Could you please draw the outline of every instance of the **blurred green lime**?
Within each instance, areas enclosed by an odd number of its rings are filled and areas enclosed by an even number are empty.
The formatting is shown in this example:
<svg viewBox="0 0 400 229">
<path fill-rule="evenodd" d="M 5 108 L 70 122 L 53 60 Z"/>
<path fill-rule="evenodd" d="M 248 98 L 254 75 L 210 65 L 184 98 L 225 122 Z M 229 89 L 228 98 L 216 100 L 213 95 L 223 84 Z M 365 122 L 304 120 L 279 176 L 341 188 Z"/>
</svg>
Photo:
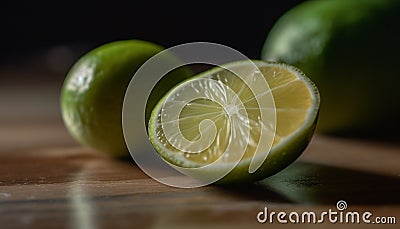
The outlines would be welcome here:
<svg viewBox="0 0 400 229">
<path fill-rule="evenodd" d="M 125 143 L 122 130 L 122 108 L 125 92 L 132 77 L 138 68 L 146 61 L 154 55 L 163 50 L 161 46 L 149 42 L 138 40 L 127 40 L 109 43 L 95 49 L 86 54 L 77 61 L 68 74 L 63 85 L 61 96 L 61 109 L 64 122 L 73 137 L 83 144 L 91 147 L 115 157 L 124 157 L 129 155 Z M 191 74 L 185 67 L 169 73 L 166 78 L 171 77 L 176 77 L 172 80 L 164 80 L 162 84 L 158 84 L 149 98 L 149 102 L 146 108 L 146 119 L 147 121 L 153 107 L 165 92 L 169 90 L 174 84 L 173 80 L 179 81 Z"/>
<path fill-rule="evenodd" d="M 262 56 L 263 60 L 283 62 L 297 66 L 305 72 L 317 85 L 320 91 L 322 100 L 318 129 L 325 132 L 336 133 L 369 134 L 382 135 L 381 130 L 387 133 L 396 131 L 400 126 L 393 123 L 400 115 L 398 86 L 400 82 L 400 69 L 397 65 L 400 60 L 400 32 L 399 28 L 400 16 L 400 1 L 392 0 L 327 0 L 325 1 L 307 1 L 291 9 L 278 20 L 270 32 L 263 47 Z"/>
</svg>

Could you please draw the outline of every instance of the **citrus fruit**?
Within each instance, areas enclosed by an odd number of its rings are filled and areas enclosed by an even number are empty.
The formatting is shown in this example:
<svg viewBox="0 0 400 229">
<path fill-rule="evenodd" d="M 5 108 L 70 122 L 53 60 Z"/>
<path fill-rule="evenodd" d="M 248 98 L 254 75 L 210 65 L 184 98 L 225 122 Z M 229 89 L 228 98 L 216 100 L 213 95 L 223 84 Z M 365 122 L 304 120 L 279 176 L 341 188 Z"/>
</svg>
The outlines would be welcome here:
<svg viewBox="0 0 400 229">
<path fill-rule="evenodd" d="M 400 81 L 400 70 L 397 66 L 399 59 L 398 54 L 400 50 L 400 32 L 398 25 L 400 18 L 400 1 L 392 0 L 329 0 L 327 1 L 307 1 L 293 8 L 279 18 L 268 35 L 262 51 L 262 60 L 284 62 L 298 67 L 315 82 L 319 89 L 324 102 L 321 108 L 317 129 L 328 133 L 381 135 L 382 131 L 397 133 L 398 125 L 394 125 L 391 120 L 395 120 L 400 114 L 399 104 L 400 94 L 395 92 Z"/>
<path fill-rule="evenodd" d="M 230 172 L 216 182 L 223 183 L 244 182 L 258 180 L 274 174 L 284 168 L 296 159 L 303 151 L 309 143 L 315 127 L 319 108 L 319 96 L 318 91 L 314 84 L 298 69 L 285 64 L 270 63 L 261 61 L 241 61 L 231 63 L 206 71 L 180 83 L 166 94 L 155 107 L 150 118 L 148 128 L 149 137 L 153 146 L 163 159 L 180 170 L 196 178 L 206 180 L 221 170 L 234 164 Z M 264 83 L 268 83 L 269 87 L 265 88 Z M 202 170 L 197 168 L 206 168 Z"/>
<path fill-rule="evenodd" d="M 116 157 L 124 157 L 129 156 L 125 143 L 122 130 L 122 108 L 125 92 L 131 79 L 138 68 L 146 61 L 154 55 L 164 49 L 160 46 L 149 42 L 138 40 L 127 40 L 125 41 L 118 41 L 106 44 L 95 49 L 86 54 L 77 61 L 69 72 L 63 84 L 61 95 L 61 106 L 62 116 L 66 126 L 73 137 L 83 144 Z M 156 92 L 151 94 L 146 112 L 148 117 L 154 105 L 175 83 L 168 80 L 168 74 L 166 80 L 152 91 Z M 189 74 L 188 69 L 179 69 L 170 73 L 175 76 L 176 80 L 181 80 Z"/>
</svg>

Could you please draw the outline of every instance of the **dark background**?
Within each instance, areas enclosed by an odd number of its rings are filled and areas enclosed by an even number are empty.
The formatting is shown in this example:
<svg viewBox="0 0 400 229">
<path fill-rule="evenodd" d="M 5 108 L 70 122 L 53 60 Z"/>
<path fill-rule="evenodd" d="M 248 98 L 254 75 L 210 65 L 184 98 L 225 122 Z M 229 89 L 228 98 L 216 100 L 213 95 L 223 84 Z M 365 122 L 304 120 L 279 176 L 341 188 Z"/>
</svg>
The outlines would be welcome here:
<svg viewBox="0 0 400 229">
<path fill-rule="evenodd" d="M 240 51 L 251 58 L 260 58 L 261 48 L 269 30 L 278 17 L 290 8 L 303 1 L 297 0 L 275 0 L 273 1 L 264 1 L 262 4 L 250 1 L 232 1 L 224 3 L 197 1 L 183 1 L 183 4 L 174 4 L 169 1 L 158 2 L 148 1 L 139 2 L 135 1 L 108 1 L 104 2 L 62 1 L 56 1 L 41 3 L 37 1 L 17 1 L 2 3 L 0 17 L 1 27 L 0 63 L 14 62 L 25 58 L 32 53 L 36 53 L 55 46 L 62 46 L 79 47 L 83 52 L 108 42 L 125 39 L 141 39 L 151 41 L 167 47 L 193 41 L 210 41 L 227 45 Z"/>
<path fill-rule="evenodd" d="M 247 1 L 218 3 L 220 2 L 191 1 L 175 4 L 170 1 L 157 2 L 149 1 L 110 1 L 104 2 L 96 1 L 74 1 L 17 1 L 1 2 L 0 7 L 0 121 L 0 128 L 10 127 L 13 131 L 16 125 L 26 128 L 34 124 L 54 123 L 59 126 L 63 124 L 61 117 L 59 101 L 62 84 L 70 68 L 86 52 L 103 44 L 118 40 L 139 39 L 150 41 L 168 47 L 188 42 L 205 41 L 220 43 L 233 48 L 254 59 L 259 59 L 262 46 L 270 29 L 279 16 L 300 2 L 300 0 L 284 0 L 264 1 L 263 4 Z"/>
</svg>

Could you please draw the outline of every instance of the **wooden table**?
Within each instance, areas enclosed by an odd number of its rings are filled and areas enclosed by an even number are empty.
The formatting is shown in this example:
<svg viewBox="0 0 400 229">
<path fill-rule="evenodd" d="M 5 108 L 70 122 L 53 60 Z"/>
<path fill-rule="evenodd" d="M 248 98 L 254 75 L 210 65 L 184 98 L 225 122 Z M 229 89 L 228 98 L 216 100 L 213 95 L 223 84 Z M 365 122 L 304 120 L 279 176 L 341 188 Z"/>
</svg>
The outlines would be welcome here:
<svg viewBox="0 0 400 229">
<path fill-rule="evenodd" d="M 381 228 L 397 228 L 400 220 L 400 145 L 329 137 L 317 135 L 299 160 L 285 170 L 259 183 L 237 187 L 226 187 L 210 186 L 193 189 L 184 189 L 172 188 L 158 183 L 147 176 L 131 161 L 120 161 L 112 159 L 97 152 L 80 146 L 71 138 L 63 126 L 58 109 L 58 95 L 61 80 L 49 85 L 35 86 L 33 90 L 29 84 L 21 84 L 17 91 L 10 89 L 12 84 L 0 84 L 0 113 L 0 228 L 115 228 L 119 227 L 136 228 L 191 228 L 203 226 L 214 228 L 249 228 L 253 227 L 268 228 L 294 227 L 298 228 L 321 227 L 329 228 L 347 226 L 354 228 L 376 227 Z M 374 216 L 396 216 L 397 225 L 351 224 L 334 224 L 327 222 L 321 225 L 303 224 L 257 223 L 257 213 L 267 206 L 269 210 L 291 212 L 336 210 L 336 202 L 344 199 L 348 205 L 347 210 L 372 212 Z"/>
</svg>

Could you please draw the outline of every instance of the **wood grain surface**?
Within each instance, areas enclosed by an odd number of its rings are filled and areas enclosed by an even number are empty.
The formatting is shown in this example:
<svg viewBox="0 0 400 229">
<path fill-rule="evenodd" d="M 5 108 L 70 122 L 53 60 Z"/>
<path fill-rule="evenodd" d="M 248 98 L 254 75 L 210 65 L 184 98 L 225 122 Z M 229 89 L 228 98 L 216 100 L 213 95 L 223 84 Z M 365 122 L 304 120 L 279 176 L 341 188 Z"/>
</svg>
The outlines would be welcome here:
<svg viewBox="0 0 400 229">
<path fill-rule="evenodd" d="M 193 189 L 181 189 L 169 187 L 156 182 L 143 173 L 131 160 L 119 161 L 78 145 L 69 135 L 63 125 L 59 113 L 58 102 L 61 78 L 46 84 L 37 84 L 31 87 L 32 77 L 40 77 L 40 73 L 30 77 L 19 77 L 1 78 L 0 89 L 0 228 L 178 228 L 280 228 L 284 227 L 303 228 L 340 228 L 344 227 L 357 228 L 397 228 L 400 220 L 400 144 L 320 136 L 315 136 L 310 146 L 296 162 L 283 171 L 258 183 L 230 187 L 210 186 Z M 270 210 L 290 212 L 314 211 L 318 212 L 336 209 L 336 202 L 343 199 L 348 205 L 347 210 L 372 212 L 374 216 L 395 216 L 398 225 L 357 224 L 334 224 L 327 222 L 323 224 L 281 224 L 277 222 L 261 224 L 257 222 L 256 215 L 266 207 Z M 1 76 L 24 74 L 15 70 L 0 70 Z M 28 79 L 23 82 L 17 79 Z"/>
<path fill-rule="evenodd" d="M 172 188 L 158 183 L 145 175 L 131 160 L 119 161 L 78 145 L 72 140 L 60 122 L 46 124 L 2 127 L 0 134 L 0 228 L 28 227 L 33 228 L 105 228 L 122 226 L 132 228 L 181 228 L 205 226 L 234 228 L 253 227 L 307 227 L 320 225 L 305 225 L 259 224 L 256 219 L 257 213 L 265 207 L 276 210 L 293 211 L 335 209 L 337 200 L 346 200 L 350 209 L 368 210 L 377 216 L 400 216 L 400 168 L 397 164 L 400 160 L 399 146 L 317 136 L 301 158 L 285 170 L 270 178 L 257 183 L 236 187 L 227 187 L 211 186 L 193 189 L 184 189 Z M 351 224 L 346 226 L 365 228 L 372 225 Z M 324 227 L 334 227 L 338 225 L 325 223 Z"/>
</svg>

